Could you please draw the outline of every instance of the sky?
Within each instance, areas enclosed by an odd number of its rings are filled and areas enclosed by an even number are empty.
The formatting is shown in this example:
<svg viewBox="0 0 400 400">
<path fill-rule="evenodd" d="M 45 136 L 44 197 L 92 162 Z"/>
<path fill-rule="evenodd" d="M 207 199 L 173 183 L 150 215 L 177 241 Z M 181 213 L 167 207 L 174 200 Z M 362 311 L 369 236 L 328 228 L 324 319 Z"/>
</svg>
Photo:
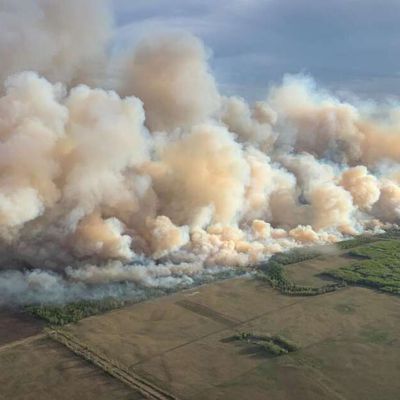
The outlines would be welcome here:
<svg viewBox="0 0 400 400">
<path fill-rule="evenodd" d="M 122 47 L 129 46 L 149 31 L 169 29 L 180 29 L 188 31 L 200 37 L 211 51 L 210 63 L 223 93 L 230 94 L 236 93 L 252 100 L 263 97 L 269 85 L 279 82 L 286 73 L 301 73 L 313 76 L 322 85 L 337 92 L 351 92 L 363 98 L 400 97 L 400 0 L 201 0 L 112 0 L 116 18 L 117 31 L 116 46 Z"/>
</svg>

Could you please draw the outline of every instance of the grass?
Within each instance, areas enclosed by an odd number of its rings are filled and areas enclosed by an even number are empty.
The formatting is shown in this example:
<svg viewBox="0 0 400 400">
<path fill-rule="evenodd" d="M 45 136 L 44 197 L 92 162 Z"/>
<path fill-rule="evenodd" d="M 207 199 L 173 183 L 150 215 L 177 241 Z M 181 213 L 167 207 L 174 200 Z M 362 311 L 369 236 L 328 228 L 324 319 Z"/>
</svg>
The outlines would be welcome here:
<svg viewBox="0 0 400 400">
<path fill-rule="evenodd" d="M 335 310 L 342 314 L 353 314 L 355 311 L 355 307 L 350 304 L 346 304 L 340 303 L 334 306 Z"/>
<path fill-rule="evenodd" d="M 369 343 L 380 344 L 386 344 L 390 343 L 391 339 L 389 333 L 383 330 L 374 328 L 367 328 L 369 329 L 365 329 L 360 333 L 362 338 Z"/>
<path fill-rule="evenodd" d="M 374 288 L 384 292 L 400 295 L 400 240 L 392 239 L 380 241 L 363 245 L 351 250 L 348 255 L 358 259 L 349 265 L 336 270 L 329 271 L 328 275 L 345 282 Z"/>
<path fill-rule="evenodd" d="M 169 400 L 175 400 L 176 398 L 168 393 L 157 387 L 150 382 L 130 371 L 116 360 L 112 360 L 92 349 L 87 344 L 81 343 L 78 339 L 67 333 L 60 330 L 48 330 L 49 336 L 65 346 L 78 356 L 95 365 L 108 374 L 141 393 L 145 398 L 153 398 Z"/>
<path fill-rule="evenodd" d="M 281 399 L 283 395 L 292 400 L 337 399 L 333 391 L 339 388 L 342 396 L 348 400 L 369 399 L 397 399 L 400 392 L 397 367 L 400 354 L 400 348 L 395 342 L 400 326 L 398 315 L 398 298 L 355 287 L 335 292 L 331 295 L 310 297 L 303 301 L 280 295 L 277 291 L 262 287 L 259 282 L 247 278 L 224 281 L 201 287 L 193 291 L 139 304 L 97 317 L 84 319 L 78 324 L 70 324 L 62 329 L 92 349 L 123 366 L 132 366 L 136 373 L 167 389 L 179 397 L 197 400 L 210 398 L 229 399 Z M 301 350 L 279 356 L 273 356 L 260 346 L 247 342 L 229 340 L 229 336 L 241 331 L 259 334 L 263 336 L 279 334 L 293 340 Z M 227 317 L 249 322 L 242 325 L 230 327 L 183 307 L 177 307 L 176 302 L 187 298 Z M 370 334 L 360 334 L 367 328 L 387 332 L 390 345 L 372 343 Z M 355 310 L 352 314 L 339 313 L 334 307 L 338 304 L 352 304 Z M 322 259 L 326 268 L 335 268 L 336 256 L 330 264 Z M 236 387 L 223 389 L 219 385 L 237 382 Z M 273 371 L 257 371 L 263 365 L 269 365 Z M 374 341 L 383 340 L 380 335 L 372 335 Z M 297 362 L 302 357 L 308 357 L 306 363 Z M 327 387 L 326 391 L 317 391 L 317 387 Z"/>
</svg>

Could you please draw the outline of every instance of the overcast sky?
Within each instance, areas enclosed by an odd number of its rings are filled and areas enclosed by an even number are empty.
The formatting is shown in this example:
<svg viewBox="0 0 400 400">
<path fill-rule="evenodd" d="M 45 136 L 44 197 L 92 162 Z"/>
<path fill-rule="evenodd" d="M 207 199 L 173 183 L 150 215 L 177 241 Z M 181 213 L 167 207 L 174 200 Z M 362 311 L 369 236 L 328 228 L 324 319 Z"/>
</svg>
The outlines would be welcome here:
<svg viewBox="0 0 400 400">
<path fill-rule="evenodd" d="M 305 73 L 311 75 L 321 84 L 335 90 L 352 91 L 359 95 L 376 98 L 392 95 L 400 96 L 400 0 L 201 0 L 113 0 L 117 23 L 117 44 L 125 47 L 149 30 L 160 29 L 185 29 L 199 36 L 212 51 L 211 66 L 224 93 L 237 93 L 252 99 L 263 97 L 269 84 L 279 81 L 285 73 Z"/>
</svg>

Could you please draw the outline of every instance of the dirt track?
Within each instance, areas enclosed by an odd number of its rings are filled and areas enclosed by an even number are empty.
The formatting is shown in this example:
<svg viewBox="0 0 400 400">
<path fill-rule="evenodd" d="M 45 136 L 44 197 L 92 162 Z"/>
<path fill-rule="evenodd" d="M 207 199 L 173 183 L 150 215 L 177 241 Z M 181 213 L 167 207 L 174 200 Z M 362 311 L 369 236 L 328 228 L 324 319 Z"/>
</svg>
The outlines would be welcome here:
<svg viewBox="0 0 400 400">
<path fill-rule="evenodd" d="M 3 352 L 8 350 L 14 347 L 25 344 L 28 344 L 35 341 L 43 338 L 47 336 L 46 335 L 45 333 L 41 333 L 36 335 L 28 337 L 23 339 L 8 343 L 2 346 L 0 346 L 0 352 Z"/>
<path fill-rule="evenodd" d="M 128 371 L 114 362 L 99 354 L 90 349 L 87 345 L 83 345 L 75 338 L 60 331 L 54 330 L 48 330 L 49 336 L 65 346 L 80 357 L 99 367 L 106 372 L 132 388 L 139 392 L 147 398 L 157 400 L 178 400 L 178 398 L 157 387 L 139 376 L 135 375 L 132 371 Z"/>
</svg>

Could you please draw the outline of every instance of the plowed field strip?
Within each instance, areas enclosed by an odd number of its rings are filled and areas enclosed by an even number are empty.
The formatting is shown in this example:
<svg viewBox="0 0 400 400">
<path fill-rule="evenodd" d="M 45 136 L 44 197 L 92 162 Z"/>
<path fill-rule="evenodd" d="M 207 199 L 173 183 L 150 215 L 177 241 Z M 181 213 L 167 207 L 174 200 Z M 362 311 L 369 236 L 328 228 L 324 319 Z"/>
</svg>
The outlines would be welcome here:
<svg viewBox="0 0 400 400">
<path fill-rule="evenodd" d="M 78 356 L 97 366 L 120 381 L 124 383 L 139 392 L 147 398 L 158 400 L 178 400 L 176 397 L 168 393 L 130 371 L 128 371 L 117 363 L 108 359 L 92 350 L 86 345 L 80 343 L 73 337 L 62 332 L 53 330 L 48 331 L 49 336 L 69 349 Z"/>
</svg>

